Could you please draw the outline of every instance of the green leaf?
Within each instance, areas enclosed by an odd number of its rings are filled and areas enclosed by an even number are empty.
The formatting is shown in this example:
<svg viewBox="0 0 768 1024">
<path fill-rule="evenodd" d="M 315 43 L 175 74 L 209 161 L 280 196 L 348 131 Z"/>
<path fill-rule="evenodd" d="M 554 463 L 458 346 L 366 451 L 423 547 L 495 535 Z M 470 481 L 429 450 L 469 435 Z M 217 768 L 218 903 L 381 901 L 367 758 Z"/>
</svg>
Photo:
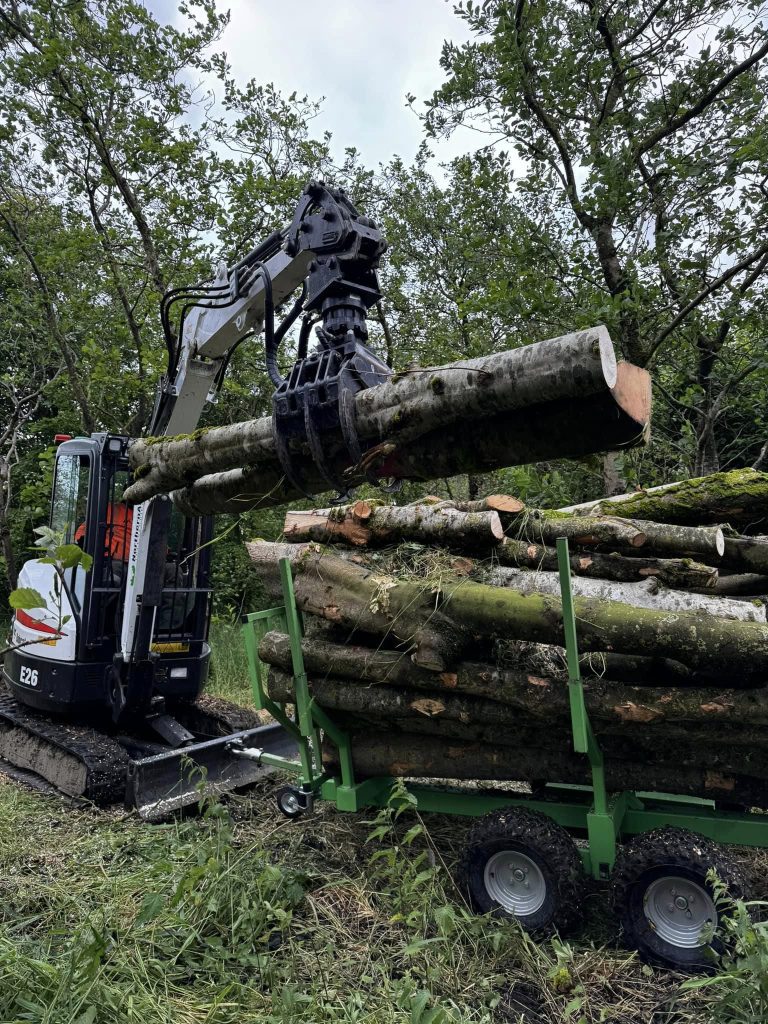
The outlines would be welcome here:
<svg viewBox="0 0 768 1024">
<path fill-rule="evenodd" d="M 64 569 L 72 568 L 78 565 L 82 560 L 85 554 L 81 548 L 75 544 L 66 544 L 58 546 L 55 550 L 54 556 Z"/>
<path fill-rule="evenodd" d="M 87 1008 L 85 1012 L 74 1021 L 74 1024 L 93 1024 L 97 1016 L 97 1006 L 92 1005 Z"/>
<path fill-rule="evenodd" d="M 162 894 L 155 892 L 145 894 L 136 918 L 136 924 L 146 924 L 156 919 L 162 912 L 165 906 L 165 899 Z"/>
<path fill-rule="evenodd" d="M 46 604 L 45 600 L 35 588 L 18 588 L 9 594 L 9 603 L 12 609 L 16 609 L 29 610 L 39 608 L 45 608 Z"/>
</svg>

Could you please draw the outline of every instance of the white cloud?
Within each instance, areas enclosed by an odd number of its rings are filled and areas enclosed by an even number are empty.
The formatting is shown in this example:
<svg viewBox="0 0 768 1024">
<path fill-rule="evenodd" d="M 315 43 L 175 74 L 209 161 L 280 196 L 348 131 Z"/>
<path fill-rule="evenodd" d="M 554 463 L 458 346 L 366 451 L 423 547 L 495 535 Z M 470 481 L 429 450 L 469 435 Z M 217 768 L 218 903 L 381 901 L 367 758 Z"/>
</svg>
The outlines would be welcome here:
<svg viewBox="0 0 768 1024">
<path fill-rule="evenodd" d="M 465 23 L 454 14 L 450 0 L 329 0 L 322 4 L 309 0 L 230 0 L 231 21 L 220 44 L 228 55 L 235 77 L 243 83 L 252 77 L 262 83 L 272 82 L 286 95 L 295 90 L 316 99 L 325 96 L 322 113 L 315 123 L 316 130 L 332 132 L 337 154 L 350 145 L 356 147 L 369 167 L 388 160 L 395 152 L 410 162 L 423 138 L 421 123 L 405 102 L 406 93 L 416 94 L 420 105 L 445 78 L 438 61 L 444 38 L 460 42 L 470 38 Z M 477 147 L 483 140 L 467 129 L 445 142 L 432 145 L 439 161 Z"/>
</svg>

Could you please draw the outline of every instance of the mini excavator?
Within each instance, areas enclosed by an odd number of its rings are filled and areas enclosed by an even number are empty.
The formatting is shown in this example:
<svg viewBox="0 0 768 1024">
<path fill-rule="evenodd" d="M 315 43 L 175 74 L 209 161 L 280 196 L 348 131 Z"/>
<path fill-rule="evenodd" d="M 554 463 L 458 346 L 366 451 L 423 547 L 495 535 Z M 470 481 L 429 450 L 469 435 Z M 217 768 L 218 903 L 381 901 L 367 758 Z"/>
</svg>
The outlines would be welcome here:
<svg viewBox="0 0 768 1024">
<path fill-rule="evenodd" d="M 211 519 L 181 516 L 165 494 L 131 508 L 121 499 L 130 481 L 127 436 L 97 433 L 87 438 L 57 435 L 50 529 L 66 543 L 78 543 L 93 560 L 88 572 L 80 564 L 63 569 L 38 558 L 23 565 L 18 584 L 49 596 L 46 607 L 16 611 L 0 696 L 0 767 L 28 781 L 103 805 L 122 798 L 149 821 L 200 799 L 201 788 L 218 793 L 249 785 L 269 769 L 231 753 L 240 744 L 279 754 L 290 754 L 292 741 L 280 727 L 262 724 L 246 710 L 202 694 L 209 667 Z M 231 268 L 220 264 L 213 282 L 169 291 L 161 302 L 161 320 L 168 350 L 168 368 L 160 382 L 148 432 L 152 436 L 194 432 L 207 403 L 214 401 L 234 351 L 246 338 L 263 333 L 266 369 L 273 386 L 273 434 L 285 477 L 299 490 L 307 493 L 290 457 L 289 441 L 304 438 L 329 489 L 344 489 L 322 457 L 329 431 L 344 442 L 353 466 L 364 452 L 355 428 L 353 395 L 386 379 L 390 371 L 367 345 L 366 313 L 380 298 L 376 269 L 386 244 L 374 221 L 360 215 L 343 191 L 312 181 L 302 195 L 290 226 L 272 234 Z M 287 378 L 280 373 L 277 354 L 290 328 L 301 316 L 297 357 Z M 286 316 L 276 325 L 276 313 L 297 293 Z M 314 351 L 308 352 L 313 325 L 318 338 Z"/>
</svg>

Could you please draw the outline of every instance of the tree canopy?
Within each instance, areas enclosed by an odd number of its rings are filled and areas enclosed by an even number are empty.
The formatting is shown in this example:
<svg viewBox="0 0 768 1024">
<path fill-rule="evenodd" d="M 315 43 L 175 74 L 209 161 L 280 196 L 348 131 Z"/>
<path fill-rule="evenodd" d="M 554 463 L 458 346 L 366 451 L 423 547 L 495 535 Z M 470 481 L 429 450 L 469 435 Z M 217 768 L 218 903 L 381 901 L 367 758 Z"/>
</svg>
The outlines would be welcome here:
<svg viewBox="0 0 768 1024">
<path fill-rule="evenodd" d="M 443 45 L 444 84 L 430 97 L 409 97 L 424 121 L 425 142 L 412 164 L 398 157 L 375 169 L 364 166 L 351 138 L 333 139 L 314 130 L 317 102 L 258 80 L 238 83 L 218 45 L 229 16 L 215 0 L 185 2 L 171 24 L 133 0 L 12 0 L 0 9 L 0 351 L 0 412 L 10 427 L 0 434 L 0 541 L 9 580 L 47 504 L 52 433 L 109 430 L 138 436 L 148 423 L 156 381 L 169 361 L 158 305 L 165 289 L 209 279 L 219 258 L 231 263 L 287 218 L 307 180 L 317 176 L 347 187 L 360 209 L 383 224 L 390 246 L 381 272 L 385 300 L 372 314 L 373 341 L 394 368 L 475 356 L 604 322 L 625 357 L 652 369 L 657 396 L 652 444 L 610 470 L 625 485 L 653 483 L 766 460 L 768 371 L 764 340 L 768 237 L 765 3 L 717 0 L 559 0 L 549 3 L 462 0 L 455 9 L 472 31 L 469 43 Z M 223 399 L 205 414 L 209 424 L 247 418 L 267 410 L 271 393 L 259 341 L 238 348 L 224 384 Z M 497 485 L 571 501 L 601 491 L 606 466 L 594 460 L 574 466 L 548 464 L 511 472 Z M 428 147 L 464 123 L 476 128 L 477 148 L 441 166 Z M 238 604 L 241 581 L 222 545 L 226 600 Z"/>
</svg>

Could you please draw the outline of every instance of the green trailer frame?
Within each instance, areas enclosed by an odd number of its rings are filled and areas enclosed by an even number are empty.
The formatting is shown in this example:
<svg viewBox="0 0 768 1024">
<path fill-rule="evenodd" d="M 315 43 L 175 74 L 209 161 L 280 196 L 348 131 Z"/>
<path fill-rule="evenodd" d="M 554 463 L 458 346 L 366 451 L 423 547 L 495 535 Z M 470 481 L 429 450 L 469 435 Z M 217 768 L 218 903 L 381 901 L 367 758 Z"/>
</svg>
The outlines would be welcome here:
<svg viewBox="0 0 768 1024">
<path fill-rule="evenodd" d="M 634 791 L 610 792 L 606 789 L 603 756 L 587 714 L 580 671 L 567 539 L 559 539 L 557 545 L 567 663 L 572 742 L 574 750 L 588 759 L 592 778 L 592 786 L 549 784 L 546 799 L 515 793 L 494 794 L 470 789 L 454 790 L 405 782 L 420 811 L 477 817 L 501 808 L 522 807 L 543 812 L 575 836 L 587 839 L 579 848 L 585 872 L 596 879 L 609 879 L 621 839 L 664 826 L 678 826 L 724 844 L 768 848 L 768 815 L 722 810 L 710 800 L 672 794 Z M 250 752 L 264 764 L 294 775 L 298 793 L 308 805 L 315 799 L 331 800 L 340 811 L 353 811 L 387 804 L 395 778 L 379 777 L 356 781 L 350 738 L 310 696 L 302 652 L 303 622 L 296 603 L 289 559 L 279 561 L 284 605 L 244 616 L 244 635 L 255 705 L 269 712 L 298 743 L 298 761 L 259 751 Z M 258 658 L 258 645 L 266 632 L 278 628 L 290 637 L 296 714 L 293 720 L 283 706 L 270 699 L 265 688 L 267 668 Z M 320 758 L 320 731 L 338 748 L 339 774 L 325 773 Z"/>
</svg>

